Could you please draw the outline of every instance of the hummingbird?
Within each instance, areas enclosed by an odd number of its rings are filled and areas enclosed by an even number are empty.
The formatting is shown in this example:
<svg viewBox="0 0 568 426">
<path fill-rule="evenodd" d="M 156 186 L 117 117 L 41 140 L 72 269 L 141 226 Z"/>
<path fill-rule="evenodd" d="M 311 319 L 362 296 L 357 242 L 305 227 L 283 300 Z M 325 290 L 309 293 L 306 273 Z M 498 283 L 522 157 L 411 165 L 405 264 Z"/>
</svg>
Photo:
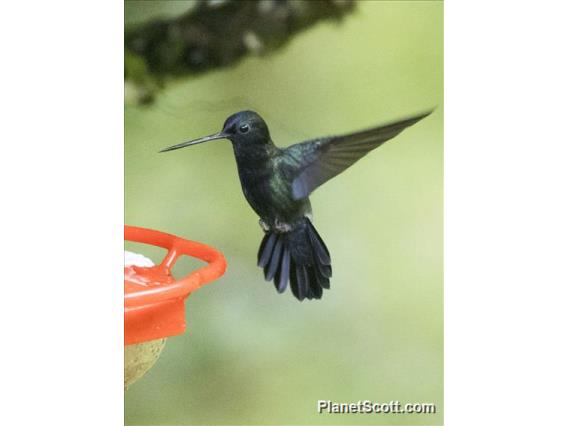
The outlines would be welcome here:
<svg viewBox="0 0 568 426">
<path fill-rule="evenodd" d="M 429 115 L 431 111 L 369 129 L 339 136 L 320 137 L 283 148 L 277 147 L 272 140 L 265 120 L 255 111 L 240 111 L 227 118 L 220 132 L 197 139 L 171 146 L 160 151 L 165 152 L 216 140 L 227 139 L 232 143 L 242 190 L 247 201 L 259 217 L 259 222 L 264 234 L 257 256 L 258 266 L 263 269 L 266 281 L 272 281 L 278 293 L 284 293 L 289 283 L 293 294 L 298 300 L 322 298 L 323 289 L 329 289 L 332 274 L 331 259 L 329 251 L 313 224 L 312 211 L 309 196 L 319 186 L 341 173 L 371 151 Z"/>
</svg>

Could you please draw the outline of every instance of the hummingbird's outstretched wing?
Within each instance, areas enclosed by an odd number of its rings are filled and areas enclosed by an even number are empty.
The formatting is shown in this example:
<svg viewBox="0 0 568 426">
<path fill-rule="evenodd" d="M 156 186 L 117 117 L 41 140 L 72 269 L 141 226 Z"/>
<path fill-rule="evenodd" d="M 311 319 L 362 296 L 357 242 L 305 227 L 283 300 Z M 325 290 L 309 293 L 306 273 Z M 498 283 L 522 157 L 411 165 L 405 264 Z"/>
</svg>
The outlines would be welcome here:
<svg viewBox="0 0 568 426">
<path fill-rule="evenodd" d="M 293 198 L 298 199 L 306 198 L 314 189 L 342 172 L 369 152 L 400 133 L 406 128 L 414 124 L 429 115 L 432 111 L 403 120 L 391 123 L 383 126 L 345 135 L 320 138 L 292 145 L 283 151 L 288 160 L 289 172 L 292 178 L 292 184 Z"/>
</svg>

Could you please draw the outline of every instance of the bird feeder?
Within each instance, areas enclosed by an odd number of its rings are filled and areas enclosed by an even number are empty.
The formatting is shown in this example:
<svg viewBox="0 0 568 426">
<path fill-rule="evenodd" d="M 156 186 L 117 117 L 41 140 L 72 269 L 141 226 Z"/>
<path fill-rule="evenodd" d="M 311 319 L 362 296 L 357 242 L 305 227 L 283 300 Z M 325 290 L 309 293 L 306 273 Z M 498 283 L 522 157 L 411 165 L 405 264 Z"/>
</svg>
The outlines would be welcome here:
<svg viewBox="0 0 568 426">
<path fill-rule="evenodd" d="M 226 268 L 226 260 L 220 252 L 204 244 L 183 239 L 170 234 L 148 229 L 130 226 L 125 226 L 125 240 L 157 246 L 169 250 L 160 264 L 152 266 L 125 265 L 124 297 L 125 301 L 124 333 L 125 343 L 125 387 L 142 377 L 152 366 L 158 358 L 167 338 L 184 333 L 186 328 L 185 315 L 185 299 L 193 292 L 202 286 L 222 276 Z M 179 257 L 184 255 L 200 259 L 208 263 L 178 281 L 173 277 L 171 270 Z"/>
</svg>

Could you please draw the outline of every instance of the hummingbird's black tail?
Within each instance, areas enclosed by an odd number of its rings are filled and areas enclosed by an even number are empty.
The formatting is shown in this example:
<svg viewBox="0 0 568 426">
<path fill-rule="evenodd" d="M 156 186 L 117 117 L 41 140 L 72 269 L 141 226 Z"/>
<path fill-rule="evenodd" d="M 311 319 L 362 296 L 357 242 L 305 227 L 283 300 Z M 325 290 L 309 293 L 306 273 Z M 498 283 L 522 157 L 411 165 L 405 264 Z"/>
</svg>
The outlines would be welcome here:
<svg viewBox="0 0 568 426">
<path fill-rule="evenodd" d="M 307 217 L 295 224 L 292 230 L 287 232 L 267 231 L 261 243 L 258 254 L 258 265 L 263 268 L 266 281 L 273 281 L 278 292 L 283 293 L 286 289 L 289 280 L 292 292 L 297 299 L 301 301 L 305 298 L 312 299 L 321 299 L 324 288 L 330 289 L 330 279 L 332 274 L 331 261 L 328 249 L 311 222 Z"/>
</svg>

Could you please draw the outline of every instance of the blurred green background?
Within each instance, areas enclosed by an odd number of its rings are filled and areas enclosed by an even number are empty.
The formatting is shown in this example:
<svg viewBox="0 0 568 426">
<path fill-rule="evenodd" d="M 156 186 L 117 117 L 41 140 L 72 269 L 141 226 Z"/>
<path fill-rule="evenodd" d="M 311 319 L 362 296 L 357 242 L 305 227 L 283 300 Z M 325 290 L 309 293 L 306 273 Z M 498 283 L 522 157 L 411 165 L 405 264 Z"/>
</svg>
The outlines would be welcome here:
<svg viewBox="0 0 568 426">
<path fill-rule="evenodd" d="M 443 424 L 443 259 L 442 255 L 443 187 L 443 3 L 436 1 L 365 1 L 339 25 L 324 22 L 294 38 L 287 46 L 270 56 L 245 59 L 235 67 L 169 82 L 151 106 L 125 108 L 125 223 L 165 231 L 215 246 L 224 253 L 229 263 L 225 276 L 192 295 L 187 301 L 188 333 L 169 339 L 157 365 L 125 393 L 125 420 L 128 425 L 261 424 Z M 256 109 L 267 121 L 276 144 L 285 146 L 307 138 L 353 131 L 423 111 L 437 105 L 434 114 L 389 142 L 316 191 L 311 197 L 315 224 L 331 252 L 334 270 L 331 288 L 320 301 L 299 302 L 288 292 L 279 296 L 256 265 L 256 253 L 263 234 L 255 216 L 242 195 L 230 142 L 222 141 L 158 155 L 159 148 L 218 131 L 227 115 L 242 109 Z M 436 415 L 317 414 L 316 404 L 319 399 L 347 402 L 363 400 L 436 403 Z M 199 263 L 185 260 L 176 266 L 176 274 L 186 274 Z M 159 260 L 162 253 L 140 246 L 126 246 Z"/>
</svg>

